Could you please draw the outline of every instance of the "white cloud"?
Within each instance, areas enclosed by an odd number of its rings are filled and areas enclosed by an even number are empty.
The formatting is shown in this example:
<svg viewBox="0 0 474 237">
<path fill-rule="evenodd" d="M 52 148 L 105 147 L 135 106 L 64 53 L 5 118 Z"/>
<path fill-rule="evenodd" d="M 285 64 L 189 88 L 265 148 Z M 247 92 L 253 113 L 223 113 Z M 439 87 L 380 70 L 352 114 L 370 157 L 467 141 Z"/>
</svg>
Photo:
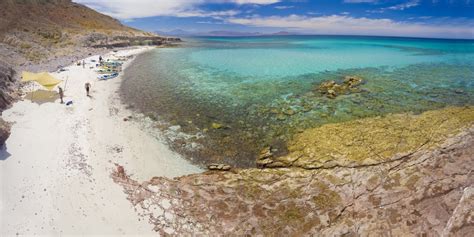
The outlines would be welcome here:
<svg viewBox="0 0 474 237">
<path fill-rule="evenodd" d="M 185 11 L 176 13 L 176 16 L 181 17 L 212 17 L 218 19 L 220 19 L 224 17 L 229 17 L 237 15 L 241 12 L 239 11 L 234 10 L 222 11 L 205 11 L 197 10 L 193 10 L 191 11 Z"/>
<path fill-rule="evenodd" d="M 255 4 L 266 5 L 280 2 L 280 0 L 229 0 L 227 1 L 220 1 L 223 2 L 231 2 L 239 4 Z M 209 2 L 211 2 L 210 0 Z"/>
<path fill-rule="evenodd" d="M 408 1 L 408 2 L 396 5 L 387 8 L 385 9 L 394 10 L 403 10 L 414 7 L 418 6 L 420 4 L 420 0 L 410 0 L 412 1 Z"/>
<path fill-rule="evenodd" d="M 374 10 L 366 10 L 367 13 L 383 13 L 386 11 L 383 9 L 378 9 Z"/>
<path fill-rule="evenodd" d="M 371 13 L 383 13 L 387 10 L 398 10 L 402 11 L 406 9 L 418 6 L 420 4 L 420 0 L 411 0 L 409 1 L 401 4 L 393 5 L 395 6 L 386 7 L 378 9 L 372 10 L 366 10 L 366 12 Z"/>
<path fill-rule="evenodd" d="M 294 6 L 276 6 L 273 8 L 277 9 L 282 10 L 294 8 Z"/>
<path fill-rule="evenodd" d="M 304 33 L 321 34 L 340 34 L 363 35 L 405 36 L 424 37 L 439 37 L 462 38 L 474 38 L 474 22 L 467 20 L 462 23 L 464 24 L 459 24 L 459 20 L 453 22 L 453 24 L 446 23 L 442 24 L 431 25 L 424 23 L 418 23 L 400 22 L 389 19 L 382 19 L 356 18 L 348 16 L 334 15 L 330 16 L 312 17 L 297 15 L 291 15 L 283 17 L 278 16 L 264 17 L 256 16 L 248 18 L 231 18 L 227 20 L 231 23 L 251 26 L 283 28 L 299 31 Z"/>
<path fill-rule="evenodd" d="M 208 3 L 230 3 L 242 5 L 247 4 L 267 5 L 280 2 L 282 0 L 207 0 L 209 1 L 201 0 L 142 0 L 138 1 L 134 0 L 72 0 L 75 2 L 84 4 L 98 11 L 116 18 L 123 19 L 141 18 L 145 17 L 160 16 L 165 16 L 188 17 L 195 16 L 199 17 L 230 16 L 238 11 L 223 11 L 207 12 L 199 9 L 200 5 Z"/>
<path fill-rule="evenodd" d="M 211 21 L 198 21 L 195 23 L 200 24 L 205 24 L 218 25 L 227 24 L 223 22 Z"/>
<path fill-rule="evenodd" d="M 378 2 L 378 0 L 344 0 L 344 3 L 374 3 Z"/>
</svg>

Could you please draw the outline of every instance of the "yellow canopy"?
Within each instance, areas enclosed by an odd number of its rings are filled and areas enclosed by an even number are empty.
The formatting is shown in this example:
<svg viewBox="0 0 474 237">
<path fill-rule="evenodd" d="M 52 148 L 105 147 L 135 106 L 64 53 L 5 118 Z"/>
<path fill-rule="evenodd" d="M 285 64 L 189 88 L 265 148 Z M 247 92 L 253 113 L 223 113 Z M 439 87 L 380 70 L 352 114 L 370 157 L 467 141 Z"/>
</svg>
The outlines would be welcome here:
<svg viewBox="0 0 474 237">
<path fill-rule="evenodd" d="M 35 81 L 41 85 L 48 90 L 52 90 L 57 85 L 62 82 L 62 81 L 55 78 L 48 73 L 46 72 L 39 73 L 23 72 L 22 75 L 22 81 L 24 82 L 31 81 Z"/>
</svg>

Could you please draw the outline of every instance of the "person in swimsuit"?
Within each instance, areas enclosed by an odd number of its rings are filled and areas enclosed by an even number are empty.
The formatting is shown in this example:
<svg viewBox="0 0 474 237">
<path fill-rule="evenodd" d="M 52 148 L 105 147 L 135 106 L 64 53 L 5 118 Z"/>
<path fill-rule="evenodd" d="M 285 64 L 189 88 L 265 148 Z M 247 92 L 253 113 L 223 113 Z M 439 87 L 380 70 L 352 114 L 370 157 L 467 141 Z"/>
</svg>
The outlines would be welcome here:
<svg viewBox="0 0 474 237">
<path fill-rule="evenodd" d="M 87 95 L 88 96 L 90 96 L 89 93 L 91 86 L 91 85 L 88 81 L 86 84 L 85 82 L 85 87 Z"/>
<path fill-rule="evenodd" d="M 60 103 L 63 104 L 64 102 L 63 103 L 64 92 L 62 88 L 60 87 L 58 87 L 59 91 Z"/>
</svg>

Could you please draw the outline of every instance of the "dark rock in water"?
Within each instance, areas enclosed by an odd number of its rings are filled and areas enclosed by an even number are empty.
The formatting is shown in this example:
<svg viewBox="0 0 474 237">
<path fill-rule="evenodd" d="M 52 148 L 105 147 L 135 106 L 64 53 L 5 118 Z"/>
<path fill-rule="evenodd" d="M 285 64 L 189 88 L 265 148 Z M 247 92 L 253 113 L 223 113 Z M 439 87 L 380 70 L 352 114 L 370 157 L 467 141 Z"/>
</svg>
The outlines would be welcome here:
<svg viewBox="0 0 474 237">
<path fill-rule="evenodd" d="M 270 147 L 266 147 L 261 151 L 259 156 L 258 159 L 261 160 L 272 157 L 273 155 L 272 150 L 271 152 L 271 147 L 269 146 Z"/>
<path fill-rule="evenodd" d="M 224 164 L 210 164 L 209 166 L 208 164 L 208 169 L 211 170 L 223 171 L 227 171 L 231 169 L 231 166 Z"/>
<path fill-rule="evenodd" d="M 363 82 L 362 78 L 355 76 L 345 76 L 343 82 L 341 83 L 336 83 L 338 82 L 332 80 L 330 81 L 325 81 L 320 84 L 319 85 L 316 89 L 318 91 L 322 94 L 324 95 L 328 98 L 333 99 L 340 95 L 355 93 L 358 93 L 362 91 L 358 86 L 360 86 Z"/>
<path fill-rule="evenodd" d="M 276 119 L 282 121 L 287 119 L 287 117 L 283 114 L 278 114 L 276 117 Z"/>
<path fill-rule="evenodd" d="M 276 161 L 272 161 L 271 163 L 269 162 L 263 167 L 268 168 L 283 168 L 288 166 L 288 165 L 282 162 Z"/>
<path fill-rule="evenodd" d="M 10 134 L 11 125 L 3 120 L 4 119 L 0 118 L 0 147 L 2 147 L 3 146 L 5 142 L 8 138 Z"/>
<path fill-rule="evenodd" d="M 295 114 L 296 112 L 292 109 L 287 109 L 283 111 L 283 113 L 289 116 L 291 116 Z"/>
<path fill-rule="evenodd" d="M 271 159 L 273 156 L 272 148 L 269 146 L 270 147 L 265 147 L 260 153 L 256 162 L 257 167 L 261 168 L 268 167 L 273 163 L 274 163 L 273 159 Z"/>
<path fill-rule="evenodd" d="M 261 159 L 260 161 L 260 159 L 256 161 L 256 166 L 259 168 L 263 168 L 268 167 L 273 163 L 275 162 L 272 159 L 268 158 L 266 159 Z"/>
<path fill-rule="evenodd" d="M 345 84 L 352 88 L 353 87 L 358 86 L 358 85 L 362 84 L 363 81 L 362 78 L 355 76 L 345 76 L 344 80 L 344 84 Z"/>
</svg>

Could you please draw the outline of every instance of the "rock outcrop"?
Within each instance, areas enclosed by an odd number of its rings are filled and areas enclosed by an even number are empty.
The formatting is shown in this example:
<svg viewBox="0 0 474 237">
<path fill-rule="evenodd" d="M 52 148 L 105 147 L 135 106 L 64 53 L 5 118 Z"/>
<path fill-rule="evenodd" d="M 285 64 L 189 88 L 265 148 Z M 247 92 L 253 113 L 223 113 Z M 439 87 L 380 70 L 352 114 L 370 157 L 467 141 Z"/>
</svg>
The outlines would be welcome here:
<svg viewBox="0 0 474 237">
<path fill-rule="evenodd" d="M 321 168 L 291 166 L 287 168 L 243 169 L 233 169 L 227 172 L 214 171 L 172 179 L 156 177 L 143 183 L 132 180 L 121 166 L 111 175 L 115 182 L 121 185 L 140 216 L 151 223 L 159 234 L 215 236 L 219 235 L 242 236 L 248 235 L 271 236 L 441 236 L 465 236 L 474 231 L 474 219 L 472 215 L 474 182 L 474 129 L 472 117 L 464 116 L 473 111 L 466 108 L 451 108 L 441 111 L 456 119 L 440 123 L 434 120 L 430 134 L 440 130 L 448 136 L 432 135 L 438 138 L 433 146 L 413 146 L 404 156 L 393 159 L 384 158 L 382 163 L 361 163 L 353 167 L 339 165 Z M 272 158 L 271 147 L 262 151 L 262 159 Z M 417 131 L 428 127 L 418 126 L 404 132 L 420 135 Z M 381 161 L 378 154 L 367 154 L 367 159 Z M 407 146 L 419 142 L 406 140 Z M 386 137 L 390 136 L 393 131 L 387 128 Z M 465 124 L 453 129 L 453 124 Z M 336 161 L 343 156 L 333 156 Z M 371 145 L 361 142 L 360 146 Z M 394 121 L 389 115 L 387 121 Z M 316 136 L 312 140 L 321 140 Z M 346 145 L 355 149 L 359 147 Z M 318 161 L 314 158 L 307 161 Z M 424 120 L 429 124 L 432 120 Z M 371 130 L 363 130 L 369 134 Z M 387 156 L 394 152 L 388 151 Z"/>
<path fill-rule="evenodd" d="M 88 47 L 99 48 L 115 48 L 119 47 L 140 46 L 151 46 L 156 45 L 154 46 L 168 45 L 172 43 L 180 42 L 181 40 L 179 38 L 175 38 L 156 36 L 113 36 L 111 37 L 106 35 L 100 34 L 95 34 L 90 36 L 85 40 L 84 45 Z"/>
<path fill-rule="evenodd" d="M 295 136 L 288 146 L 289 154 L 285 156 L 272 158 L 272 162 L 267 162 L 267 167 L 274 163 L 288 167 L 293 166 L 307 169 L 340 167 L 355 167 L 367 165 L 376 165 L 381 163 L 403 158 L 418 150 L 437 147 L 447 138 L 474 124 L 474 107 L 450 107 L 439 110 L 429 111 L 419 115 L 409 114 L 394 114 L 383 117 L 368 118 L 341 123 L 327 124 L 317 128 L 309 129 Z"/>
<path fill-rule="evenodd" d="M 335 98 L 340 95 L 342 95 L 361 92 L 361 89 L 359 87 L 363 82 L 362 78 L 355 76 L 345 76 L 343 82 L 341 83 L 336 83 L 338 82 L 332 80 L 330 81 L 325 81 L 318 85 L 316 89 L 317 91 L 328 98 L 334 99 Z"/>
<path fill-rule="evenodd" d="M 209 165 L 208 164 L 208 169 L 210 170 L 223 171 L 227 171 L 231 170 L 232 167 L 228 165 L 224 164 L 220 164 L 214 163 Z"/>
<path fill-rule="evenodd" d="M 12 67 L 1 60 L 0 60 L 0 112 L 7 108 L 16 96 L 12 91 L 15 86 L 15 72 L 13 68 Z"/>
<path fill-rule="evenodd" d="M 15 70 L 11 66 L 0 60 L 0 115 L 2 111 L 9 107 L 11 104 L 18 96 L 14 91 L 15 86 L 16 88 L 15 77 Z M 9 136 L 10 132 L 11 125 L 3 120 L 0 116 L 0 148 L 2 147 Z"/>
<path fill-rule="evenodd" d="M 338 167 L 331 169 L 312 170 L 298 169 L 250 169 L 231 172 L 208 172 L 204 174 L 192 175 L 173 180 L 158 178 L 142 183 L 132 180 L 125 175 L 113 174 L 114 180 L 122 186 L 142 218 L 148 220 L 160 234 L 188 235 L 194 234 L 210 236 L 225 235 L 301 236 L 306 235 L 335 236 L 347 235 L 352 236 L 424 236 L 439 236 L 444 233 L 448 236 L 462 236 L 473 231 L 472 205 L 473 205 L 472 192 L 474 188 L 474 173 L 472 173 L 474 148 L 474 130 L 473 129 L 449 141 L 439 148 L 431 151 L 420 151 L 410 155 L 409 159 L 399 160 L 375 166 L 365 166 L 357 168 Z"/>
<path fill-rule="evenodd" d="M 10 124 L 5 121 L 0 117 L 0 149 L 2 148 L 5 143 L 5 142 L 8 138 L 10 134 L 10 130 L 11 128 Z"/>
</svg>

